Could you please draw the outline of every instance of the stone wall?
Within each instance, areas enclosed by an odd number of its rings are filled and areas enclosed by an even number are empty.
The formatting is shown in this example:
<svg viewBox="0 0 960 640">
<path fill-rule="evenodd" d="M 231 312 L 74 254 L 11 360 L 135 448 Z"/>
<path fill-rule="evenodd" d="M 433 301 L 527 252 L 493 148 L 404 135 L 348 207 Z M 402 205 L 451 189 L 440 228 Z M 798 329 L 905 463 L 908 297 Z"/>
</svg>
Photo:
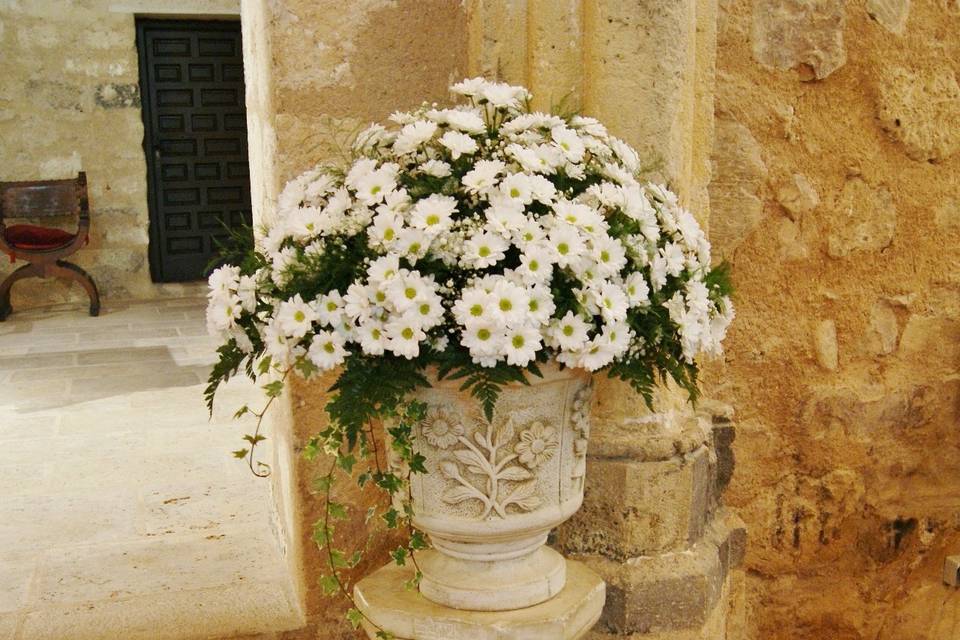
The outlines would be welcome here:
<svg viewBox="0 0 960 640">
<path fill-rule="evenodd" d="M 960 593 L 939 583 L 944 556 L 960 550 L 960 443 L 957 439 L 960 348 L 960 67 L 960 6 L 954 1 L 722 0 L 720 4 L 714 181 L 710 188 L 712 238 L 719 253 L 733 262 L 739 312 L 727 345 L 726 364 L 711 370 L 712 393 L 737 407 L 739 427 L 735 448 L 738 464 L 728 498 L 749 526 L 748 577 L 750 636 L 759 640 L 960 638 Z"/>
<path fill-rule="evenodd" d="M 183 294 L 183 285 L 154 285 L 150 280 L 147 255 L 148 225 L 146 182 L 134 13 L 189 15 L 236 15 L 238 0 L 127 0 L 85 0 L 77 3 L 58 0 L 0 0 L 0 181 L 72 178 L 81 170 L 87 172 L 92 212 L 91 243 L 72 258 L 94 276 L 105 299 Z M 31 279 L 13 287 L 13 305 L 85 299 L 82 289 L 54 280 Z M 0 278 L 16 267 L 4 260 Z"/>
</svg>

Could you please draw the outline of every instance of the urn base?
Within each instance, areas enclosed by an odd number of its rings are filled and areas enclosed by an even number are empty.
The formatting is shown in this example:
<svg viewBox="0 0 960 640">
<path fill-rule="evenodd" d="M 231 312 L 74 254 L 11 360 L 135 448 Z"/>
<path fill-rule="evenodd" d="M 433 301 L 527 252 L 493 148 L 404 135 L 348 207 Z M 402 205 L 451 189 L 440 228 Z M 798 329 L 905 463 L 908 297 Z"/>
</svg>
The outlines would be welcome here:
<svg viewBox="0 0 960 640">
<path fill-rule="evenodd" d="M 533 606 L 549 600 L 563 589 L 566 579 L 566 561 L 560 554 L 546 546 L 539 546 L 532 551 L 512 558 L 477 560 L 463 554 L 451 555 L 447 552 L 432 550 L 418 553 L 417 560 L 423 575 L 419 587 L 421 594 L 432 602 L 455 609 L 481 611 L 505 611 Z M 469 545 L 475 547 L 491 547 L 495 545 Z"/>
<path fill-rule="evenodd" d="M 356 583 L 354 594 L 359 610 L 371 621 L 400 640 L 517 640 L 577 640 L 584 637 L 599 619 L 605 600 L 605 584 L 599 576 L 580 562 L 566 561 L 566 583 L 562 590 L 551 599 L 538 605 L 516 610 L 492 612 L 463 610 L 443 606 L 427 600 L 417 590 L 405 588 L 404 583 L 413 576 L 413 566 L 397 567 L 391 563 Z M 365 620 L 364 628 L 369 638 L 376 638 L 376 629 Z"/>
</svg>

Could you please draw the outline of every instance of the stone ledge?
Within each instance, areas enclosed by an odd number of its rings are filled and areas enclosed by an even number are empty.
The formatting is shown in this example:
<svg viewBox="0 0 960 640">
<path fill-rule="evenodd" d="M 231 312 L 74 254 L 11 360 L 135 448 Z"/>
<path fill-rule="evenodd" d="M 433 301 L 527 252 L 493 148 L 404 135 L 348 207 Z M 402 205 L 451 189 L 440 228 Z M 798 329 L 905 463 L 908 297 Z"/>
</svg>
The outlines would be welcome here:
<svg viewBox="0 0 960 640">
<path fill-rule="evenodd" d="M 745 524 L 728 509 L 720 509 L 701 540 L 686 550 L 633 558 L 621 563 L 601 556 L 579 556 L 607 581 L 607 605 L 601 620 L 601 628 L 617 634 L 646 633 L 700 628 L 705 624 L 719 601 L 729 572 L 743 561 L 746 539 Z"/>
</svg>

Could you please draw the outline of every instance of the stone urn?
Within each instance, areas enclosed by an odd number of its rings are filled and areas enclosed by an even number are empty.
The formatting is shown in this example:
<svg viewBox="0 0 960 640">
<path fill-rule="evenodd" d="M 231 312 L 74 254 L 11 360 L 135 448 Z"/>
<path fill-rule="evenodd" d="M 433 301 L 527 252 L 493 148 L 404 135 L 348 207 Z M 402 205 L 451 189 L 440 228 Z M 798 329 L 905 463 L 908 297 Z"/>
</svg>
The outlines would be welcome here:
<svg viewBox="0 0 960 640">
<path fill-rule="evenodd" d="M 592 383 L 589 372 L 550 365 L 542 367 L 543 378 L 529 376 L 530 386 L 515 384 L 502 389 L 492 422 L 486 419 L 477 400 L 459 389 L 462 380 L 431 380 L 432 387 L 418 390 L 414 397 L 428 404 L 426 418 L 414 428 L 416 448 L 426 459 L 427 474 L 412 474 L 411 485 L 414 526 L 428 534 L 434 549 L 416 554 L 422 573 L 420 592 L 429 601 L 455 609 L 479 611 L 504 611 L 530 607 L 549 600 L 564 589 L 568 566 L 563 556 L 545 545 L 549 532 L 577 512 L 583 500 Z"/>
</svg>

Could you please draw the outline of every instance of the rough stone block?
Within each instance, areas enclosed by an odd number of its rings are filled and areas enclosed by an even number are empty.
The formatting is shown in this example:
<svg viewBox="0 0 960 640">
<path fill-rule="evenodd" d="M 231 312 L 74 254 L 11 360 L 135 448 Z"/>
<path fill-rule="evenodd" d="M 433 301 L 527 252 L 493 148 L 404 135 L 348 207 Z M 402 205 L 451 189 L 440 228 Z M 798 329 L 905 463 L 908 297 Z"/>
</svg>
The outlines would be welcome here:
<svg viewBox="0 0 960 640">
<path fill-rule="evenodd" d="M 95 95 L 95 101 L 98 106 L 109 109 L 118 108 L 140 108 L 140 99 L 139 86 L 137 83 L 125 84 L 117 84 L 109 83 L 100 85 L 96 88 Z"/>
<path fill-rule="evenodd" d="M 557 530 L 557 543 L 566 550 L 582 553 L 601 553 L 609 557 L 622 559 L 660 551 L 684 548 L 702 534 L 708 510 L 711 478 L 708 448 L 703 446 L 691 453 L 663 461 L 640 462 L 616 459 L 595 458 L 589 459 L 584 505 L 574 517 Z"/>
<path fill-rule="evenodd" d="M 619 634 L 645 634 L 702 629 L 709 625 L 723 597 L 729 574 L 742 560 L 745 535 L 745 525 L 731 512 L 722 509 L 711 523 L 703 539 L 686 550 L 632 558 L 622 563 L 596 556 L 582 558 L 608 581 L 608 603 L 601 621 L 602 629 Z"/>
<path fill-rule="evenodd" d="M 956 587 L 960 586 L 960 556 L 948 556 L 944 564 L 943 579 L 944 583 L 950 586 Z"/>
<path fill-rule="evenodd" d="M 713 425 L 713 444 L 717 462 L 716 471 L 716 494 L 718 498 L 723 493 L 732 478 L 735 467 L 735 456 L 733 448 L 733 443 L 736 437 L 736 429 L 734 424 L 722 418 L 715 419 Z"/>
<path fill-rule="evenodd" d="M 754 58 L 763 65 L 779 69 L 789 69 L 803 65 L 809 68 L 816 79 L 823 79 L 847 62 L 843 36 L 845 23 L 845 0 L 753 0 L 753 28 L 752 41 Z"/>
</svg>

